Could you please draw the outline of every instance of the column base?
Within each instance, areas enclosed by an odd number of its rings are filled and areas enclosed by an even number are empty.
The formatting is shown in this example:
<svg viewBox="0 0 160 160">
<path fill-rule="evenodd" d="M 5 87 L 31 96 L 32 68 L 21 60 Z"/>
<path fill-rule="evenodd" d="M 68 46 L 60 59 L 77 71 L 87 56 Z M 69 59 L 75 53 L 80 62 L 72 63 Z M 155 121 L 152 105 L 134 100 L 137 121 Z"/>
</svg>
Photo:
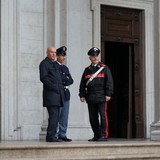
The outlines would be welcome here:
<svg viewBox="0 0 160 160">
<path fill-rule="evenodd" d="M 160 141 L 160 121 L 158 121 L 151 124 L 151 134 L 149 135 L 151 135 L 150 139 L 154 141 Z"/>
<path fill-rule="evenodd" d="M 46 140 L 46 135 L 47 131 L 48 121 L 46 120 L 44 121 L 43 122 L 39 136 L 39 140 L 41 141 Z"/>
</svg>

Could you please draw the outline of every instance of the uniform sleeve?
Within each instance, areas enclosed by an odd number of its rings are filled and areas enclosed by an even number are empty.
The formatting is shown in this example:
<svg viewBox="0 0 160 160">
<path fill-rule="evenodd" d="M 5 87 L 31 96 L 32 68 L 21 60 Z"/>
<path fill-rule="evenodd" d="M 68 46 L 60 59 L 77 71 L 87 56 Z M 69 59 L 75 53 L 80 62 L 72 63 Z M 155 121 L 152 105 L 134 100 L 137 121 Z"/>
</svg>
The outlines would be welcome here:
<svg viewBox="0 0 160 160">
<path fill-rule="evenodd" d="M 110 70 L 106 65 L 105 70 L 106 77 L 105 82 L 105 95 L 111 97 L 113 94 L 113 80 L 112 75 Z"/>
<path fill-rule="evenodd" d="M 68 86 L 72 84 L 73 84 L 73 79 L 70 73 L 68 68 L 66 66 L 66 73 L 67 74 L 63 75 L 62 80 L 63 78 L 64 85 Z"/>
<path fill-rule="evenodd" d="M 54 88 L 52 80 L 49 76 L 48 73 L 48 68 L 47 64 L 43 61 L 44 62 L 41 62 L 39 66 L 40 76 L 40 80 L 43 84 L 44 86 L 50 90 L 53 90 Z"/>
<path fill-rule="evenodd" d="M 85 71 L 84 71 L 82 76 L 81 79 L 80 85 L 79 88 L 79 94 L 80 98 L 83 97 L 87 96 L 86 95 L 86 88 L 85 75 Z"/>
</svg>

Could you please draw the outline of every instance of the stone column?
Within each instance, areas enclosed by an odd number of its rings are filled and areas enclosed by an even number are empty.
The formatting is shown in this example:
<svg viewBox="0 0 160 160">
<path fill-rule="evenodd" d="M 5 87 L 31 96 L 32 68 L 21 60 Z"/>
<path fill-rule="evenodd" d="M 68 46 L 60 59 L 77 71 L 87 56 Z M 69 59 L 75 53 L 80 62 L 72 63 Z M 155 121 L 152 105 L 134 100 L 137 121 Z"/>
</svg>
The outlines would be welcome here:
<svg viewBox="0 0 160 160">
<path fill-rule="evenodd" d="M 1 0 L 1 53 L 1 65 L 0 69 L 1 79 L 0 84 L 1 82 L 0 93 L 0 103 L 1 111 L 0 109 L 1 117 L 1 140 L 16 140 L 20 138 L 20 130 L 21 126 L 19 126 L 18 119 L 18 106 L 17 102 L 18 90 L 18 67 L 17 63 L 18 51 L 17 47 L 19 37 L 17 36 L 18 28 L 17 24 L 18 22 L 18 14 L 17 16 L 18 8 L 17 1 L 15 0 Z"/>
</svg>

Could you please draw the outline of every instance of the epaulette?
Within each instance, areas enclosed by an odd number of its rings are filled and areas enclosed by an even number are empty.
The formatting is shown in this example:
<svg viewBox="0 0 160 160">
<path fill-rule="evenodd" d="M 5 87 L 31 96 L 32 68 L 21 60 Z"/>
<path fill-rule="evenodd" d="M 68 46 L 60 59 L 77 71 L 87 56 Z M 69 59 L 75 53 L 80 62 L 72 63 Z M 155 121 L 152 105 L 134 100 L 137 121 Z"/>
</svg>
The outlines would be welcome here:
<svg viewBox="0 0 160 160">
<path fill-rule="evenodd" d="M 103 64 L 100 64 L 101 67 L 105 67 L 107 65 Z"/>
<path fill-rule="evenodd" d="M 98 64 L 98 68 L 103 67 L 107 66 L 106 65 L 102 63 L 100 64 Z"/>
</svg>

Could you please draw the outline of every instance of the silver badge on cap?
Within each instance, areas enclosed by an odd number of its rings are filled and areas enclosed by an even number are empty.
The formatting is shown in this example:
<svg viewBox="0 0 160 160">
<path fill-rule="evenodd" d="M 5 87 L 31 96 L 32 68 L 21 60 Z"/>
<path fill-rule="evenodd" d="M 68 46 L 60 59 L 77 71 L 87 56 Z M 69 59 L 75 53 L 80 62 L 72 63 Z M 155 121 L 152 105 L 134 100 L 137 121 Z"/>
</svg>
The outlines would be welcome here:
<svg viewBox="0 0 160 160">
<path fill-rule="evenodd" d="M 99 50 L 96 48 L 94 48 L 95 53 L 97 51 Z"/>
</svg>

